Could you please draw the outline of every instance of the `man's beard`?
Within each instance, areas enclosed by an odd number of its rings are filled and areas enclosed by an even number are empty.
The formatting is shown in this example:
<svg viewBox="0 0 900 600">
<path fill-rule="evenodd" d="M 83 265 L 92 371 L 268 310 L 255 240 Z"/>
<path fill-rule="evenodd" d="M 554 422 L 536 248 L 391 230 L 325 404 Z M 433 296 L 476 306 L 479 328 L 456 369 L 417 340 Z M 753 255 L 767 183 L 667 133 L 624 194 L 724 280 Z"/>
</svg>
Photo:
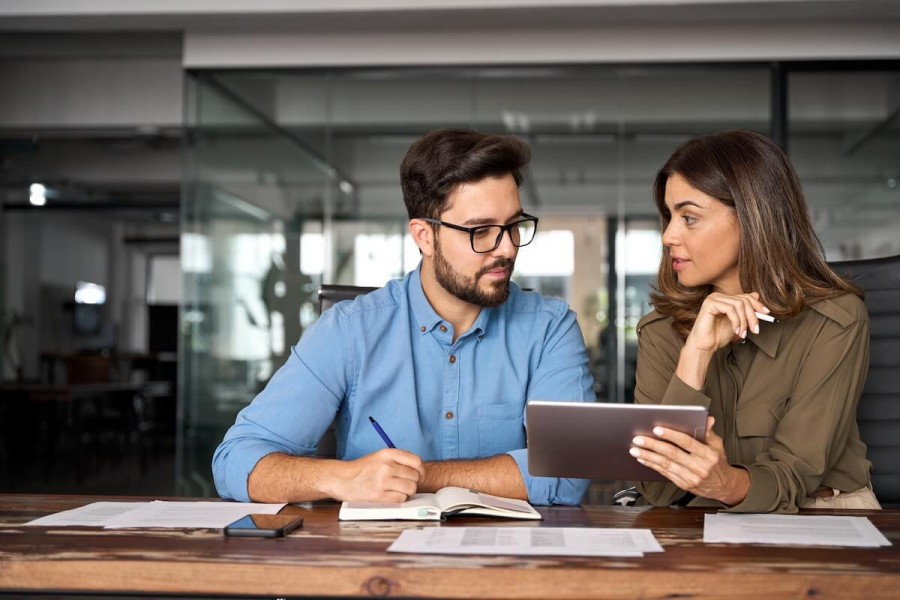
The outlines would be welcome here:
<svg viewBox="0 0 900 600">
<path fill-rule="evenodd" d="M 472 280 L 454 270 L 452 266 L 444 259 L 440 246 L 439 238 L 435 238 L 435 255 L 434 260 L 436 280 L 448 292 L 457 298 L 465 302 L 482 307 L 495 307 L 504 303 L 509 295 L 509 281 L 516 261 L 506 258 L 502 258 L 479 270 Z M 508 268 L 508 274 L 504 279 L 491 282 L 490 291 L 483 291 L 479 286 L 479 280 L 485 273 L 498 268 Z"/>
</svg>

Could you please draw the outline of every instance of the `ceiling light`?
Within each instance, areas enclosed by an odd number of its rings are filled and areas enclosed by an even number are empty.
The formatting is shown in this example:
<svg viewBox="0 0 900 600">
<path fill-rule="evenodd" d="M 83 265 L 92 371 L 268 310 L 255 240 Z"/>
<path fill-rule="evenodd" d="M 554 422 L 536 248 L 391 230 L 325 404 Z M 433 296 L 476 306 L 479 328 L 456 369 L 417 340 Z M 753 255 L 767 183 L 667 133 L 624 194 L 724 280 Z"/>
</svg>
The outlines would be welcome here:
<svg viewBox="0 0 900 600">
<path fill-rule="evenodd" d="M 46 190 L 45 186 L 39 183 L 32 183 L 29 188 L 30 194 L 29 200 L 32 205 L 37 206 L 44 206 L 46 203 Z"/>
<path fill-rule="evenodd" d="M 98 284 L 81 281 L 76 282 L 75 301 L 78 304 L 104 304 L 106 299 L 105 287 Z"/>
</svg>

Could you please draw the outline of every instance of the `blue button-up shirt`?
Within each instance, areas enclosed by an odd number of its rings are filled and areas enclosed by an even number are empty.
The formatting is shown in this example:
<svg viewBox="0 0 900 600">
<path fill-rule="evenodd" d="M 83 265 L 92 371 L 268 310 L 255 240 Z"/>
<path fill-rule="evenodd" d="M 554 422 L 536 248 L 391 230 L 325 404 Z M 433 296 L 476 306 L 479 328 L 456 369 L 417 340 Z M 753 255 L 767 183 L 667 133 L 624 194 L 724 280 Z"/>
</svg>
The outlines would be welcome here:
<svg viewBox="0 0 900 600">
<path fill-rule="evenodd" d="M 577 504 L 588 486 L 588 480 L 535 477 L 528 475 L 524 416 L 525 400 L 595 401 L 584 343 L 574 315 L 564 302 L 521 290 L 511 282 L 509 299 L 499 307 L 482 309 L 473 326 L 454 342 L 453 326 L 438 315 L 424 296 L 418 269 L 374 292 L 337 304 L 308 329 L 287 360 L 253 402 L 241 411 L 212 458 L 216 487 L 222 497 L 248 501 L 248 476 L 260 459 L 273 452 L 313 456 L 320 437 L 334 420 L 338 458 L 355 459 L 386 447 L 367 417 L 373 416 L 396 445 L 429 461 L 483 458 L 506 453 L 516 461 L 533 504 Z"/>
</svg>

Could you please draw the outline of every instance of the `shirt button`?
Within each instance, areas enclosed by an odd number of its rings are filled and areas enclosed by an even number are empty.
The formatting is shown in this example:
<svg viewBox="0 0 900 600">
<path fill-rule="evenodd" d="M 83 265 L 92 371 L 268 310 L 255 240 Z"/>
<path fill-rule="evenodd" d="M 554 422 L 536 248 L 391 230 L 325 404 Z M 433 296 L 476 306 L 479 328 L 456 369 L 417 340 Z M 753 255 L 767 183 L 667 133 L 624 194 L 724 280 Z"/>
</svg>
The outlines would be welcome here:
<svg viewBox="0 0 900 600">
<path fill-rule="evenodd" d="M 450 355 L 449 360 L 450 363 L 453 364 L 456 362 L 456 358 L 455 355 Z"/>
<path fill-rule="evenodd" d="M 445 418 L 448 420 L 452 420 L 454 417 L 454 413 L 449 411 L 445 413 Z"/>
<path fill-rule="evenodd" d="M 425 326 L 421 326 L 420 329 L 420 331 L 424 333 L 426 331 L 426 327 Z"/>
<path fill-rule="evenodd" d="M 441 332 L 447 332 L 447 327 L 441 324 L 439 328 Z"/>
</svg>

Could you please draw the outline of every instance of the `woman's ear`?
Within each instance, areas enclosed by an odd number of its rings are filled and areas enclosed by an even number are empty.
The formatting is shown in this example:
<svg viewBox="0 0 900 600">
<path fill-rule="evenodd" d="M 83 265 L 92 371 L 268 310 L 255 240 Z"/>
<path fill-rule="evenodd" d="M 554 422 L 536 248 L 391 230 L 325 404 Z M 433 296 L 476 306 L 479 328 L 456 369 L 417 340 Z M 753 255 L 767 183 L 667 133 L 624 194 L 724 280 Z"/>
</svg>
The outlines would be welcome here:
<svg viewBox="0 0 900 600">
<path fill-rule="evenodd" d="M 424 256 L 431 257 L 434 251 L 434 231 L 430 224 L 421 219 L 411 219 L 408 226 L 411 236 L 421 252 Z"/>
</svg>

